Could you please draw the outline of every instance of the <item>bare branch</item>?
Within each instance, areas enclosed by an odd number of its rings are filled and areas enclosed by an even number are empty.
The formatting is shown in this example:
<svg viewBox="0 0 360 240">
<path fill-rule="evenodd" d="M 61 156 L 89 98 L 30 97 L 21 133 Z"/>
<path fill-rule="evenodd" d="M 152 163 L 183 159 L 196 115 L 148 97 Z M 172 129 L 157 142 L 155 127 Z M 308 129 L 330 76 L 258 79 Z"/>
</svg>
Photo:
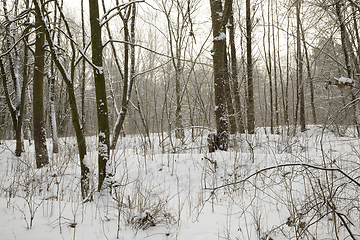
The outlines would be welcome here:
<svg viewBox="0 0 360 240">
<path fill-rule="evenodd" d="M 297 166 L 307 168 L 311 168 L 324 171 L 338 172 L 345 176 L 347 178 L 358 186 L 360 187 L 360 183 L 346 173 L 342 170 L 338 168 L 328 168 L 309 164 L 305 163 L 284 163 L 286 164 L 282 164 L 261 169 L 256 171 L 245 178 L 235 182 L 222 185 L 217 187 L 212 188 L 208 188 L 206 189 L 214 191 L 222 188 L 239 184 L 245 182 L 251 178 L 263 172 L 274 169 L 285 167 L 293 167 Z"/>
</svg>

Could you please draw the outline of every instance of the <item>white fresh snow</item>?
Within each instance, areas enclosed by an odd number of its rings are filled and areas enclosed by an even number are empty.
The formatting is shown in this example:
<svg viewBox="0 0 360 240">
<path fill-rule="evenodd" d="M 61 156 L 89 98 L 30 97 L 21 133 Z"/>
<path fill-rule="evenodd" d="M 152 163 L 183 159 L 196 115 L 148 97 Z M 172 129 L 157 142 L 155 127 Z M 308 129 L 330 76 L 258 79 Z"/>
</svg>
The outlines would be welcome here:
<svg viewBox="0 0 360 240">
<path fill-rule="evenodd" d="M 151 135 L 151 141 L 154 145 L 150 148 L 141 136 L 128 136 L 119 140 L 117 149 L 111 152 L 111 165 L 114 169 L 112 181 L 112 196 L 96 193 L 97 169 L 97 137 L 87 137 L 88 149 L 86 164 L 91 168 L 91 184 L 95 192 L 93 202 L 82 203 L 80 191 L 80 168 L 76 151 L 76 140 L 72 138 L 59 138 L 60 154 L 51 155 L 51 164 L 39 170 L 35 168 L 34 146 L 25 141 L 25 152 L 21 158 L 14 157 L 15 142 L 6 140 L 0 146 L 0 226 L 1 240 L 19 239 L 23 240 L 104 239 L 144 239 L 148 240 L 169 239 L 229 239 L 270 240 L 295 239 L 297 229 L 300 239 L 335 239 L 333 214 L 322 216 L 330 210 L 323 199 L 329 200 L 327 179 L 332 179 L 335 196 L 331 199 L 338 212 L 348 216 L 356 226 L 349 225 L 350 229 L 359 237 L 359 187 L 352 183 L 338 171 L 328 172 L 327 178 L 324 171 L 305 167 L 284 167 L 261 171 L 266 167 L 289 163 L 299 163 L 329 168 L 339 168 L 354 179 L 358 180 L 358 166 L 359 140 L 351 138 L 352 134 L 344 131 L 350 137 L 338 137 L 330 131 L 313 126 L 306 132 L 290 137 L 283 128 L 280 135 L 266 135 L 263 129 L 258 129 L 256 135 L 231 136 L 229 152 L 217 151 L 209 155 L 207 147 L 207 130 L 196 129 L 196 138 L 192 142 L 190 130 L 186 132 L 187 140 L 185 146 L 175 139 L 170 142 L 168 136 L 158 140 L 159 134 Z M 340 239 L 351 239 L 337 217 L 338 232 Z M 219 189 L 212 193 L 211 188 L 245 179 L 253 174 L 247 181 Z M 31 214 L 34 218 L 31 229 L 29 229 Z M 51 148 L 50 139 L 47 145 Z"/>
<path fill-rule="evenodd" d="M 352 84 L 353 83 L 353 79 L 344 77 L 339 77 L 341 78 L 334 78 L 341 84 L 347 84 L 345 83 Z"/>
<path fill-rule="evenodd" d="M 215 41 L 225 40 L 226 38 L 226 34 L 224 32 L 220 32 L 219 36 L 217 36 L 214 38 L 214 42 Z"/>
</svg>

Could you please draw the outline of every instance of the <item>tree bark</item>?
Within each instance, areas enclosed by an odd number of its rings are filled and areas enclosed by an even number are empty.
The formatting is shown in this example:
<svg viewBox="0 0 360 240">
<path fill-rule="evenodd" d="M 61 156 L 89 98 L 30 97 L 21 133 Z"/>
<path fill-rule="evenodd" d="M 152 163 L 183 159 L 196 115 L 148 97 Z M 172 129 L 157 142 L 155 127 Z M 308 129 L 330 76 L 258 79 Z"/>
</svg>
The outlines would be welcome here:
<svg viewBox="0 0 360 240">
<path fill-rule="evenodd" d="M 228 123 L 227 108 L 226 97 L 224 94 L 226 87 L 226 77 L 227 73 L 226 56 L 226 35 L 225 22 L 226 24 L 230 13 L 229 10 L 231 10 L 229 7 L 232 2 L 231 0 L 226 1 L 224 7 L 224 11 L 222 5 L 222 1 L 218 0 L 210 0 L 213 35 L 213 53 L 212 51 L 213 59 L 214 78 L 215 100 L 215 108 L 216 130 L 217 130 L 216 137 L 216 141 L 217 149 L 226 151 L 228 148 Z"/>
<path fill-rule="evenodd" d="M 108 114 L 107 100 L 106 95 L 106 87 L 104 74 L 103 69 L 102 54 L 103 48 L 101 34 L 101 29 L 99 15 L 99 11 L 98 0 L 89 0 L 90 22 L 91 29 L 92 49 L 92 62 L 94 66 L 93 71 L 95 83 L 96 101 L 97 110 L 98 126 L 98 172 L 99 176 L 98 183 L 98 191 L 100 191 L 108 186 L 106 181 L 109 176 L 107 169 L 110 153 L 110 136 Z"/>
<path fill-rule="evenodd" d="M 255 117 L 254 106 L 253 73 L 252 51 L 252 24 L 251 11 L 250 0 L 246 0 L 246 37 L 247 59 L 247 123 L 248 133 L 250 134 L 254 134 L 255 132 Z"/>
<path fill-rule="evenodd" d="M 35 43 L 34 64 L 33 87 L 33 129 L 35 149 L 36 161 L 37 168 L 41 168 L 49 163 L 46 141 L 46 136 L 45 127 L 43 90 L 44 82 L 45 51 L 44 47 L 45 43 L 45 38 L 44 29 L 41 23 L 41 9 L 37 8 L 35 19 L 36 37 Z M 39 0 L 34 0 L 35 2 Z"/>
</svg>

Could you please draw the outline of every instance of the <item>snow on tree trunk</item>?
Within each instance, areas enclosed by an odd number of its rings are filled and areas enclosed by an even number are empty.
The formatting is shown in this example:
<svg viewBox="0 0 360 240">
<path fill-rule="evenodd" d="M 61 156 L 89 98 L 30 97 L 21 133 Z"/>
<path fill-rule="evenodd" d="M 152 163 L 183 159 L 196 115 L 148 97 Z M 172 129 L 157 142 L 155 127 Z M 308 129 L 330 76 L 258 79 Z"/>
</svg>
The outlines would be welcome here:
<svg viewBox="0 0 360 240">
<path fill-rule="evenodd" d="M 50 121 L 52 137 L 53 145 L 53 153 L 58 153 L 59 151 L 58 145 L 57 126 L 56 121 L 55 102 L 54 92 L 55 90 L 55 78 L 53 70 L 50 71 L 52 71 L 51 75 L 48 81 L 49 81 L 49 94 L 50 114 Z M 53 66 L 51 66 L 51 70 L 53 68 Z M 50 64 L 53 65 L 53 63 Z"/>
<path fill-rule="evenodd" d="M 107 104 L 106 91 L 105 79 L 103 69 L 102 54 L 103 48 L 101 36 L 101 28 L 99 18 L 99 8 L 97 0 L 89 0 L 90 22 L 91 28 L 92 50 L 92 62 L 94 66 L 93 69 L 95 83 L 96 103 L 97 108 L 98 130 L 99 134 L 98 139 L 98 182 L 98 191 L 107 188 L 106 184 L 102 184 L 107 182 L 108 175 L 107 168 L 108 163 L 110 154 L 110 136 Z"/>
<path fill-rule="evenodd" d="M 352 66 L 351 64 L 349 52 L 349 48 L 347 45 L 346 27 L 344 21 L 341 8 L 341 3 L 337 2 L 335 8 L 336 6 L 336 12 L 340 24 L 341 40 L 343 50 L 345 59 L 345 63 L 348 76 L 348 78 L 352 80 L 354 79 Z M 352 88 L 351 92 L 353 103 L 355 115 L 354 117 L 354 121 L 356 126 L 358 136 L 360 136 L 360 111 L 359 104 L 356 100 L 356 95 L 358 91 L 356 88 Z M 342 79 L 340 77 L 341 81 L 345 81 L 346 78 Z"/>
<path fill-rule="evenodd" d="M 225 88 L 227 73 L 228 69 L 226 63 L 226 32 L 225 25 L 227 22 L 230 12 L 229 6 L 233 2 L 230 0 L 225 2 L 224 12 L 223 10 L 222 1 L 218 0 L 210 0 L 213 35 L 213 49 L 212 53 L 213 59 L 214 81 L 215 97 L 215 108 L 216 130 L 217 130 L 216 137 L 216 147 L 220 150 L 228 150 L 228 125 L 227 106 L 225 92 L 226 88 Z"/>
</svg>

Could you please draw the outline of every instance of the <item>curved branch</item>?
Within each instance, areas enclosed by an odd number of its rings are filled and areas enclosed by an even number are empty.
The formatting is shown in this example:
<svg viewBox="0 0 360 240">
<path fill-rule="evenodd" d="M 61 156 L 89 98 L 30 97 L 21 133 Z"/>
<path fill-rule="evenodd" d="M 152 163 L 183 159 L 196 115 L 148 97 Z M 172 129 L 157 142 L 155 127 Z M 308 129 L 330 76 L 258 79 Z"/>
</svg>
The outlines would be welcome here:
<svg viewBox="0 0 360 240">
<path fill-rule="evenodd" d="M 266 171 L 279 168 L 286 167 L 291 167 L 298 166 L 306 168 L 310 168 L 325 171 L 329 171 L 338 172 L 345 176 L 347 178 L 356 185 L 360 187 L 360 183 L 346 173 L 342 170 L 338 168 L 328 168 L 309 164 L 305 163 L 284 163 L 286 164 L 275 165 L 277 166 L 272 166 L 258 170 L 245 178 L 235 182 L 222 185 L 217 187 L 211 188 L 205 188 L 213 191 L 226 187 L 236 185 L 242 183 L 259 174 Z"/>
</svg>

